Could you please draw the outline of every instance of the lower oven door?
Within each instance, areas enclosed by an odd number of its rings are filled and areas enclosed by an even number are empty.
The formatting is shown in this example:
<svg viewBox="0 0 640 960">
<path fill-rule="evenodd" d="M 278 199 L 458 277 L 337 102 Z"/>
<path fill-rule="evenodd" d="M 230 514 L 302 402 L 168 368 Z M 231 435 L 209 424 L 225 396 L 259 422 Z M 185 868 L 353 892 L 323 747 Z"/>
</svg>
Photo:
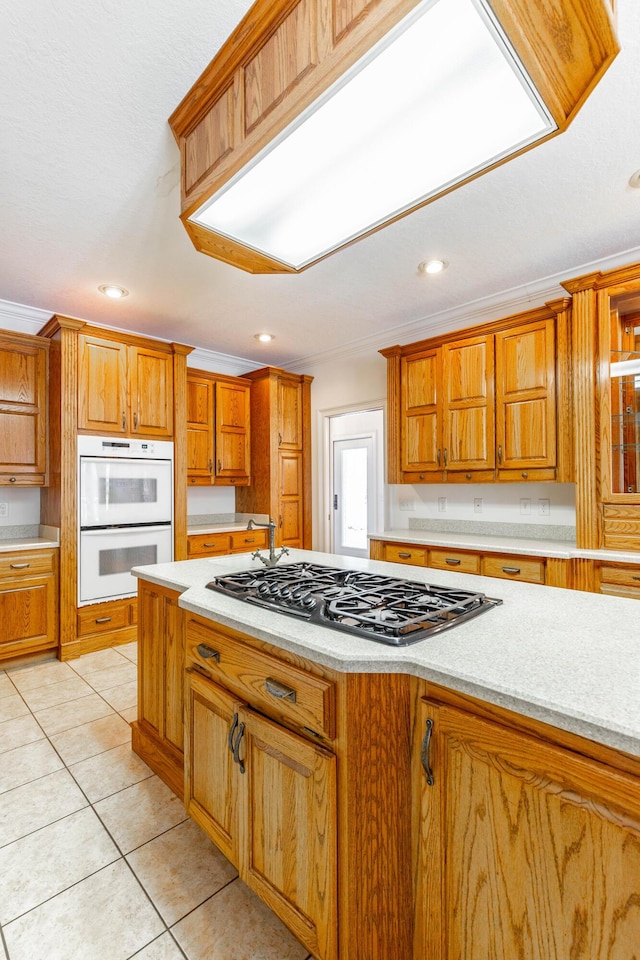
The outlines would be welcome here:
<svg viewBox="0 0 640 960">
<path fill-rule="evenodd" d="M 136 595 L 137 590 L 137 579 L 130 573 L 131 567 L 172 561 L 173 554 L 172 538 L 172 526 L 168 524 L 141 528 L 119 528 L 81 531 L 79 545 L 79 588 L 78 605 Z"/>
</svg>

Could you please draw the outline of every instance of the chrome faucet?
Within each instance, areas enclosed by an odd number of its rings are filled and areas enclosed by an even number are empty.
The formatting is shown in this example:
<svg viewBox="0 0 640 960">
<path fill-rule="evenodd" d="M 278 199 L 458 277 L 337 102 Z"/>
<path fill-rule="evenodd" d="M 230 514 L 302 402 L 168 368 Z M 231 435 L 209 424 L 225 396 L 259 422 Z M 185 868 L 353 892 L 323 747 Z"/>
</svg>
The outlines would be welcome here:
<svg viewBox="0 0 640 960">
<path fill-rule="evenodd" d="M 266 567 L 274 567 L 282 556 L 289 553 L 289 549 L 283 546 L 277 554 L 275 550 L 275 539 L 276 523 L 270 516 L 268 523 L 257 523 L 251 518 L 248 522 L 247 530 L 250 530 L 259 527 L 264 527 L 269 529 L 269 557 L 265 558 L 261 553 L 259 549 L 251 554 L 252 558 L 259 559 Z"/>
</svg>

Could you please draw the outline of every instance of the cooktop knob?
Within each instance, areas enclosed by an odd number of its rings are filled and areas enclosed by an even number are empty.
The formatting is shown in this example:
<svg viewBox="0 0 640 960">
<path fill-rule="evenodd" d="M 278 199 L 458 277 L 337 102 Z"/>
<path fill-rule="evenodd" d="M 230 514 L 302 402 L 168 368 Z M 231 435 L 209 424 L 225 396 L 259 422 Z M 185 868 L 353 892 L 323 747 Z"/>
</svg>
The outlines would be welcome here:
<svg viewBox="0 0 640 960">
<path fill-rule="evenodd" d="M 317 599 L 310 595 L 308 595 L 302 598 L 301 605 L 305 608 L 311 610 L 315 608 L 317 604 Z"/>
</svg>

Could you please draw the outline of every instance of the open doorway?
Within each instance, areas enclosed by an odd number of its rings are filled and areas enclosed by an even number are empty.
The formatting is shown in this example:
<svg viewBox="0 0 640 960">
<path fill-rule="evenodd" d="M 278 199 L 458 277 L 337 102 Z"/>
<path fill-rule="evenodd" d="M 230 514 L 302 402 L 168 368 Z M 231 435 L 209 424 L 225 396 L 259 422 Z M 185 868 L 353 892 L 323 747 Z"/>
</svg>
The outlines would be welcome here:
<svg viewBox="0 0 640 960">
<path fill-rule="evenodd" d="M 329 476 L 328 532 L 331 553 L 365 558 L 369 556 L 368 534 L 382 529 L 384 525 L 384 487 L 383 482 L 384 460 L 384 422 L 382 408 L 334 415 L 329 417 L 328 443 Z"/>
</svg>

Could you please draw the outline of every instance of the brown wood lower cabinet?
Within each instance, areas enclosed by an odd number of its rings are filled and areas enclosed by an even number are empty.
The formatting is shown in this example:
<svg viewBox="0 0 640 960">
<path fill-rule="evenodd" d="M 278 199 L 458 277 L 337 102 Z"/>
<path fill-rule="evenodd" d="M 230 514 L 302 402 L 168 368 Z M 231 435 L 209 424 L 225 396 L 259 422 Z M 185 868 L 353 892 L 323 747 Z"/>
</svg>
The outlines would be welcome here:
<svg viewBox="0 0 640 960">
<path fill-rule="evenodd" d="M 19 551 L 0 554 L 0 660 L 18 657 L 57 648 L 58 643 L 57 608 L 57 550 L 38 549 L 30 551 Z"/>
<path fill-rule="evenodd" d="M 487 576 L 562 587 L 572 587 L 572 560 L 543 557 L 534 557 L 515 554 L 463 550 L 412 544 L 394 541 L 370 540 L 370 559 L 382 560 L 450 570 L 462 573 L 480 574 Z"/>
<path fill-rule="evenodd" d="M 485 960 L 489 957 L 528 960 L 632 960 L 640 943 L 640 785 L 638 778 L 530 735 L 423 698 L 419 707 L 419 741 L 416 746 L 416 767 L 419 771 L 419 823 L 415 941 L 414 958 Z M 433 776 L 430 786 L 418 752 Z M 430 743 L 422 739 L 432 723 Z"/>
<path fill-rule="evenodd" d="M 187 553 L 189 559 L 201 558 L 209 556 L 252 552 L 259 549 L 265 549 L 268 545 L 268 531 L 264 528 L 249 530 L 237 530 L 211 533 L 207 534 L 190 534 L 187 539 Z"/>
<path fill-rule="evenodd" d="M 182 800 L 184 790 L 183 767 L 184 725 L 183 718 L 184 706 L 184 614 L 178 605 L 179 593 L 144 581 L 139 581 L 138 611 L 138 719 L 132 725 L 132 747 Z"/>
<path fill-rule="evenodd" d="M 337 960 L 337 887 L 336 756 L 325 747 L 312 742 L 265 718 L 220 686 L 192 670 L 188 681 L 185 798 L 188 813 L 195 819 L 238 870 L 242 879 L 271 907 L 314 956 L 326 960 Z"/>
</svg>

